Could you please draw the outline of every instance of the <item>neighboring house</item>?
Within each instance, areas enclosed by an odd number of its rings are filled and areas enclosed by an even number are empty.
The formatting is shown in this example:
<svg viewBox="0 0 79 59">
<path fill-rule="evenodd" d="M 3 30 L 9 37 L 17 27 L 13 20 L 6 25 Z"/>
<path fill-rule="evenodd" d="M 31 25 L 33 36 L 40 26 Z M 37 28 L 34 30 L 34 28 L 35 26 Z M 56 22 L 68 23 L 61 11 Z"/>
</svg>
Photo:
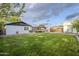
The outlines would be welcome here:
<svg viewBox="0 0 79 59">
<path fill-rule="evenodd" d="M 15 22 L 6 24 L 6 35 L 10 35 L 19 34 L 26 34 L 32 32 L 32 26 L 21 21 L 22 22 Z"/>
<path fill-rule="evenodd" d="M 76 33 L 77 32 L 75 27 L 74 29 L 71 22 L 73 21 L 67 21 L 63 23 L 63 32 L 65 32 Z"/>
<path fill-rule="evenodd" d="M 33 27 L 33 31 L 36 32 L 46 32 L 46 27 L 42 25 L 40 25 L 36 27 Z"/>
<path fill-rule="evenodd" d="M 58 32 L 71 33 L 77 33 L 76 28 L 73 28 L 72 24 L 73 20 L 69 20 L 65 21 L 62 25 L 61 23 L 61 26 L 55 26 L 50 28 L 50 32 Z"/>
<path fill-rule="evenodd" d="M 76 28 L 73 28 L 72 23 L 74 20 L 79 19 L 79 14 L 75 15 L 74 16 L 72 15 L 68 16 L 66 20 L 68 20 L 64 22 L 63 25 L 63 30 L 64 32 L 68 32 L 77 33 Z M 72 16 L 72 17 L 71 18 L 71 16 Z"/>
<path fill-rule="evenodd" d="M 54 26 L 50 28 L 50 32 L 63 32 L 63 26 Z"/>
</svg>

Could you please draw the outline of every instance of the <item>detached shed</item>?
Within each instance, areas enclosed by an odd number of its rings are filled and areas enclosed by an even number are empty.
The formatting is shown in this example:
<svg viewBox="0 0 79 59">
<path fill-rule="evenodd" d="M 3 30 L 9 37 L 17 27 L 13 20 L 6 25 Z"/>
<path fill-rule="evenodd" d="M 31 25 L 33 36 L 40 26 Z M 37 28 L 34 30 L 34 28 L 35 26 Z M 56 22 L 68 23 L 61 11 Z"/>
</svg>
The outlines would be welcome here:
<svg viewBox="0 0 79 59">
<path fill-rule="evenodd" d="M 6 26 L 6 35 L 10 35 L 19 34 L 26 34 L 31 32 L 32 30 L 32 26 L 24 22 L 20 21 L 21 22 L 16 22 L 5 24 Z"/>
</svg>

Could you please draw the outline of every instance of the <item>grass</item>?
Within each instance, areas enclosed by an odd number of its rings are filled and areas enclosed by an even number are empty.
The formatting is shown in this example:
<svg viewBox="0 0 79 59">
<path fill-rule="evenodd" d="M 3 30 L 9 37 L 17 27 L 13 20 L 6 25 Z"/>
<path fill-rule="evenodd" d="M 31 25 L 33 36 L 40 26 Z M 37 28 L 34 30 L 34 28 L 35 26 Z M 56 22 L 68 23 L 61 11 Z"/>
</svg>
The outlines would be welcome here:
<svg viewBox="0 0 79 59">
<path fill-rule="evenodd" d="M 79 43 L 74 36 L 70 35 L 63 34 L 59 34 L 45 33 L 39 33 L 35 34 L 23 35 L 10 36 L 3 38 L 0 39 L 0 55 L 4 55 L 15 56 L 75 56 L 79 55 Z"/>
</svg>

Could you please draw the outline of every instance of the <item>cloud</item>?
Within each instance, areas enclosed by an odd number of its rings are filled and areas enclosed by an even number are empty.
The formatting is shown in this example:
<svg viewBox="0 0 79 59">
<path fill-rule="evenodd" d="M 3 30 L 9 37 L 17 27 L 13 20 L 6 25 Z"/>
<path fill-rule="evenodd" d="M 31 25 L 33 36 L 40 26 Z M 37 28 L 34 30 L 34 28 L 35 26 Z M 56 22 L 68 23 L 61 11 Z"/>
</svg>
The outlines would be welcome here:
<svg viewBox="0 0 79 59">
<path fill-rule="evenodd" d="M 42 20 L 47 19 L 51 17 L 58 16 L 62 11 L 66 9 L 74 6 L 79 5 L 79 4 L 75 3 L 31 3 L 33 4 L 29 3 L 27 5 L 26 3 L 27 12 L 25 13 L 25 17 L 29 19 L 40 20 Z"/>
<path fill-rule="evenodd" d="M 51 13 L 50 7 L 53 5 L 47 4 L 33 4 L 31 5 L 30 5 L 28 10 L 26 14 L 27 17 L 35 19 L 41 19 L 39 20 L 44 19 L 51 17 L 52 15 L 52 11 Z"/>
<path fill-rule="evenodd" d="M 76 17 L 79 16 L 79 13 L 75 13 L 73 14 L 72 14 L 66 17 L 66 19 L 69 19 L 67 20 L 72 19 Z"/>
</svg>

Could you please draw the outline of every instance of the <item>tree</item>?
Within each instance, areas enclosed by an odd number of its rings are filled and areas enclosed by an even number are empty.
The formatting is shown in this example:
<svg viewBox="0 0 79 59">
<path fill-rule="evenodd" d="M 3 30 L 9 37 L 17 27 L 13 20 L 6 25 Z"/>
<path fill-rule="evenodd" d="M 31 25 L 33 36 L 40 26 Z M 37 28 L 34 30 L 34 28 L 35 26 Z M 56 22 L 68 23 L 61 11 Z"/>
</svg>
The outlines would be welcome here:
<svg viewBox="0 0 79 59">
<path fill-rule="evenodd" d="M 24 7 L 25 9 L 25 4 L 23 2 L 22 4 L 18 3 L 11 3 L 13 4 L 9 3 L 1 3 L 0 6 L 0 30 L 3 30 L 4 26 L 5 23 L 10 22 L 16 22 L 21 21 L 20 16 L 25 12 Z"/>
<path fill-rule="evenodd" d="M 8 3 L 3 3 L 1 4 L 0 5 L 0 21 L 9 21 L 9 19 L 13 17 L 13 19 L 16 15 L 16 18 L 19 18 L 23 12 L 26 12 L 24 10 L 25 4 L 13 3 L 14 4 Z M 10 21 L 11 23 L 11 20 Z M 12 19 L 12 21 L 13 21 L 13 20 Z M 16 19 L 16 21 L 17 21 L 17 20 Z"/>
<path fill-rule="evenodd" d="M 72 26 L 75 28 L 76 28 L 78 34 L 79 30 L 79 20 L 75 20 L 72 22 Z"/>
</svg>

